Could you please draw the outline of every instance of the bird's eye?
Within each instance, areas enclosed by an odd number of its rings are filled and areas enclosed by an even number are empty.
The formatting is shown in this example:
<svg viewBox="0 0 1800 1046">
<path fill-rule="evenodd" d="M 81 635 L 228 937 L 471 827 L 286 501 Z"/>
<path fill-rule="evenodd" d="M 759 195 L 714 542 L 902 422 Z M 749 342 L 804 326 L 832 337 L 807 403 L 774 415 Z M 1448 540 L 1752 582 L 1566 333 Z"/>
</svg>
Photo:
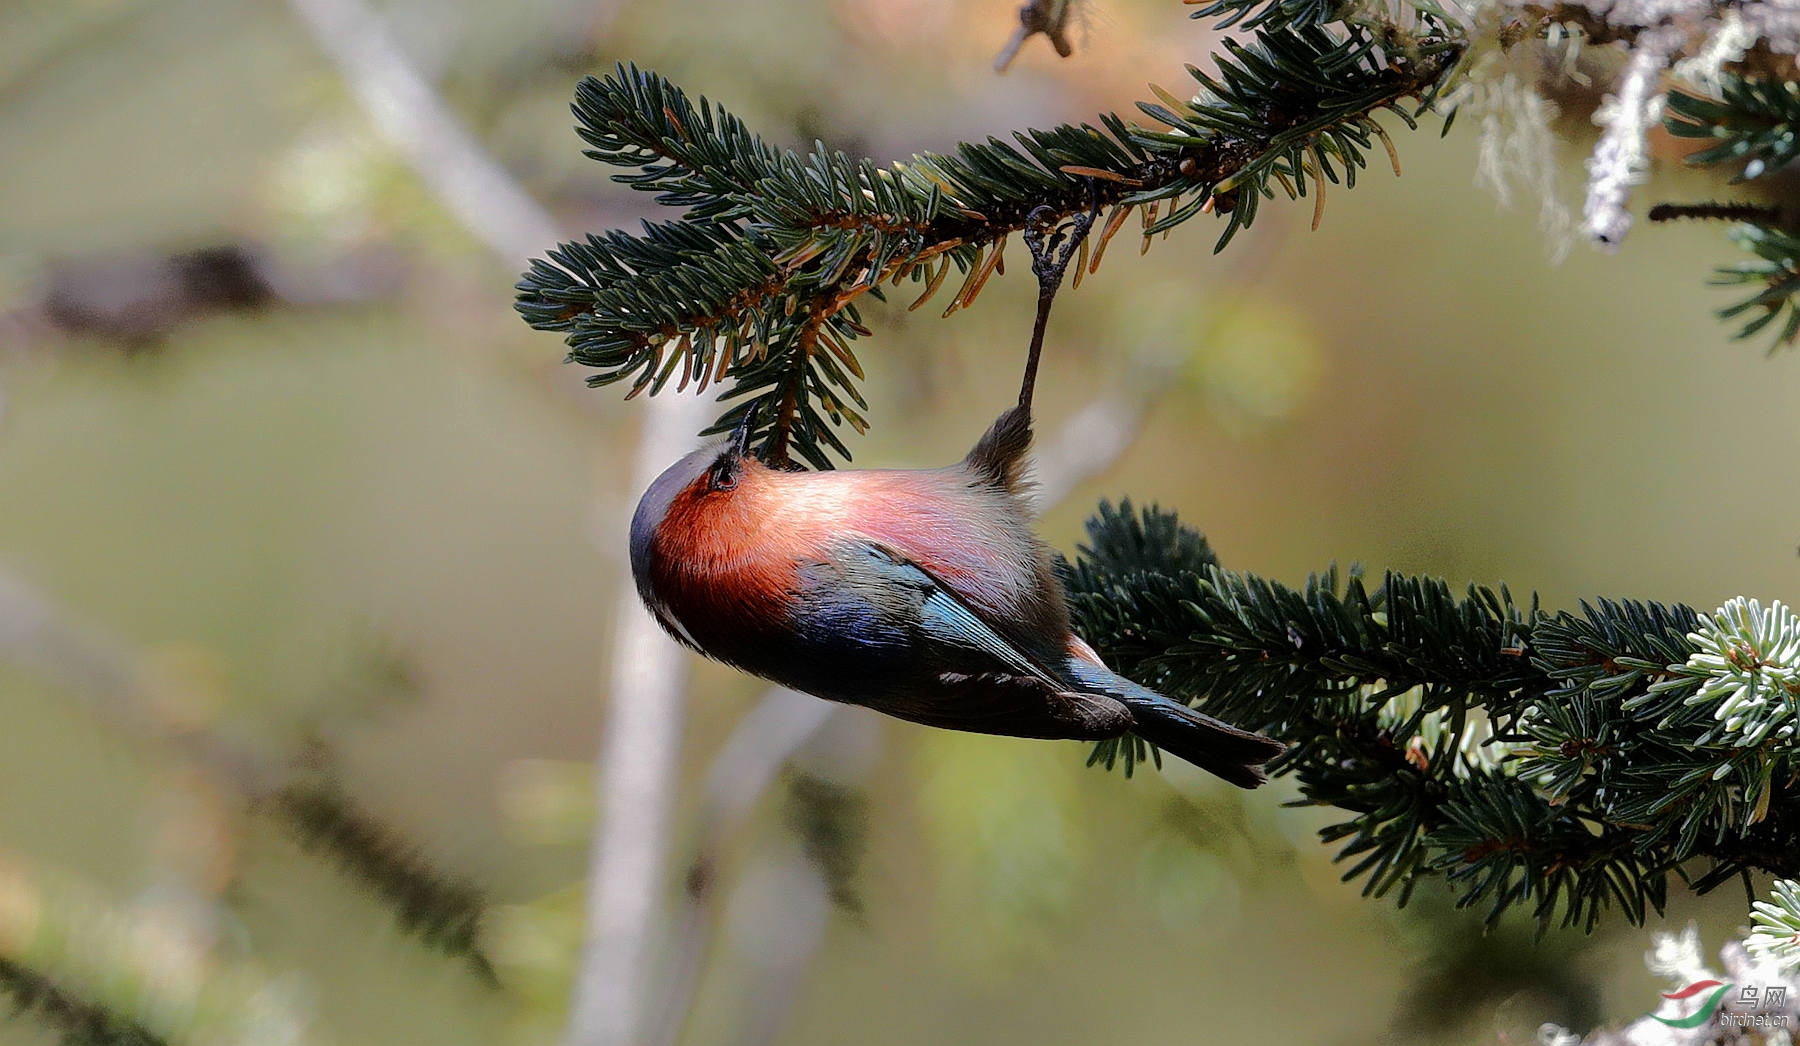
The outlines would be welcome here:
<svg viewBox="0 0 1800 1046">
<path fill-rule="evenodd" d="M 714 464 L 708 473 L 708 488 L 713 491 L 728 491 L 736 488 L 738 477 L 738 467 L 736 461 L 726 458 Z"/>
</svg>

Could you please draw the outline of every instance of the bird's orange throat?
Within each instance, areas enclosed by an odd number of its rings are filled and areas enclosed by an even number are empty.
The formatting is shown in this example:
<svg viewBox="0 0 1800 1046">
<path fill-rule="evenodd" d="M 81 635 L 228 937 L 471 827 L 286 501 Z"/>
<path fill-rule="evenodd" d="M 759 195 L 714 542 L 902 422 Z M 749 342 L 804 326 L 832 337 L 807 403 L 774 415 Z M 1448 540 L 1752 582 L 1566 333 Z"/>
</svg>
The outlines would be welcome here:
<svg viewBox="0 0 1800 1046">
<path fill-rule="evenodd" d="M 713 490 L 703 474 L 678 493 L 671 503 L 651 549 L 650 568 L 654 590 L 665 595 L 667 605 L 681 607 L 680 624 L 699 645 L 711 651 L 753 638 L 776 627 L 783 619 L 797 579 L 797 566 L 787 541 L 772 540 L 775 528 L 783 527 L 783 515 L 770 505 L 772 471 L 753 461 L 744 463 L 731 489 Z"/>
</svg>

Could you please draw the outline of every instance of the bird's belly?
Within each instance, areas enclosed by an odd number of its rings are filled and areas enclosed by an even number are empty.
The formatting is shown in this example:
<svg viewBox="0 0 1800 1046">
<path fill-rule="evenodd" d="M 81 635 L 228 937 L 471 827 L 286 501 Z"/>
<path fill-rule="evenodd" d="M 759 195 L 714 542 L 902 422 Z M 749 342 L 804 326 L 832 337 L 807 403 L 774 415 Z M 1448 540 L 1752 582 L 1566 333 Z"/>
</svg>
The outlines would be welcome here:
<svg viewBox="0 0 1800 1046">
<path fill-rule="evenodd" d="M 906 628 L 876 606 L 859 600 L 825 596 L 805 579 L 806 564 L 795 563 L 791 569 L 773 569 L 766 563 L 736 571 L 712 571 L 704 587 L 684 578 L 679 614 L 667 613 L 692 644 L 718 660 L 771 681 L 824 698 L 853 703 L 879 702 L 882 695 L 917 685 L 919 679 L 930 677 L 910 654 L 916 644 Z"/>
<path fill-rule="evenodd" d="M 936 673 L 928 658 L 920 656 L 915 637 L 876 616 L 844 612 L 841 607 L 806 616 L 796 630 L 798 655 L 794 660 L 797 688 L 833 700 L 878 705 L 893 695 L 912 692 L 928 684 Z"/>
<path fill-rule="evenodd" d="M 783 685 L 825 699 L 883 709 L 931 691 L 947 666 L 921 648 L 911 629 L 888 618 L 877 609 L 840 601 L 826 604 L 806 603 L 790 608 L 790 628 L 734 650 L 736 666 Z"/>
</svg>

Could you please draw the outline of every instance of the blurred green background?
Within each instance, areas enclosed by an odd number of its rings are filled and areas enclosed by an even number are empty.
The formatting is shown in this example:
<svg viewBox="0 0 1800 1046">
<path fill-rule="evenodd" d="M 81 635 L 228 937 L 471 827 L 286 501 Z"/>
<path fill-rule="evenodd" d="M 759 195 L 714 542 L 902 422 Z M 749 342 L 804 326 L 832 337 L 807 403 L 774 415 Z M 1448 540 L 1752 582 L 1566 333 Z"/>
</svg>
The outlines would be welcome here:
<svg viewBox="0 0 1800 1046">
<path fill-rule="evenodd" d="M 438 867 L 481 886 L 493 904 L 482 931 L 504 987 L 496 990 L 406 934 L 366 890 L 254 815 L 220 782 L 14 652 L 0 667 L 0 956 L 33 958 L 204 1041 L 214 1010 L 263 1014 L 266 1042 L 542 1044 L 559 1035 L 576 955 L 596 749 L 641 405 L 583 387 L 556 337 L 527 330 L 509 308 L 522 258 L 499 258 L 462 230 L 375 131 L 291 8 L 269 0 L 6 0 L 0 11 L 0 566 L 160 683 L 158 717 L 226 739 L 277 765 L 310 760 Z M 1394 126 L 1406 173 L 1369 172 L 1309 233 L 1310 205 L 1273 206 L 1222 256 L 1201 219 L 1136 258 L 1122 237 L 1100 272 L 1060 302 L 1038 403 L 1049 433 L 1146 355 L 1177 362 L 1117 465 L 1045 513 L 1045 536 L 1071 551 L 1096 500 L 1123 494 L 1173 507 L 1206 531 L 1226 565 L 1294 582 L 1336 560 L 1535 590 L 1554 608 L 1597 594 L 1715 605 L 1732 595 L 1793 599 L 1800 489 L 1791 479 L 1800 360 L 1729 340 L 1703 276 L 1731 253 L 1714 228 L 1640 227 L 1616 257 L 1577 248 L 1558 265 L 1530 201 L 1509 211 L 1473 184 L 1478 128 L 1472 119 L 1444 139 Z M 1641 967 L 1649 935 L 1612 920 L 1593 938 L 1508 924 L 1490 935 L 1429 892 L 1403 913 L 1346 885 L 1314 833 L 1329 813 L 1283 808 L 1285 783 L 1247 796 L 1180 766 L 1128 780 L 1083 767 L 1083 747 L 939 733 L 867 716 L 857 912 L 836 910 L 773 992 L 759 935 L 777 922 L 792 819 L 776 795 L 729 842 L 720 875 L 727 908 L 680 1041 L 819 1043 L 1526 1042 L 1543 1019 L 1578 1024 L 1640 1016 L 1660 989 Z M 577 77 L 631 59 L 727 105 L 772 139 L 894 159 L 992 133 L 1127 111 L 1151 80 L 1178 91 L 1218 39 L 1170 0 L 1096 2 L 1067 62 L 1036 39 L 1004 77 L 991 64 L 1016 21 L 1008 0 L 789 0 L 767 3 L 417 0 L 385 6 L 390 28 L 460 117 L 570 234 L 632 223 L 654 209 L 581 156 L 567 107 Z M 878 307 L 862 352 L 876 429 L 853 447 L 861 464 L 930 465 L 957 458 L 1011 395 L 1034 292 L 1019 266 L 955 319 Z M 706 769 L 762 688 L 717 666 L 695 668 L 676 803 L 672 899 Z M 241 301 L 193 300 L 170 266 L 208 248 L 256 283 Z M 1712 951 L 1745 919 L 1741 892 L 1674 900 L 1667 927 L 1697 919 Z M 55 1042 L 35 1019 L 0 1019 L 0 1043 Z M 1710 196 L 1712 187 L 1664 172 L 1645 195 Z"/>
</svg>

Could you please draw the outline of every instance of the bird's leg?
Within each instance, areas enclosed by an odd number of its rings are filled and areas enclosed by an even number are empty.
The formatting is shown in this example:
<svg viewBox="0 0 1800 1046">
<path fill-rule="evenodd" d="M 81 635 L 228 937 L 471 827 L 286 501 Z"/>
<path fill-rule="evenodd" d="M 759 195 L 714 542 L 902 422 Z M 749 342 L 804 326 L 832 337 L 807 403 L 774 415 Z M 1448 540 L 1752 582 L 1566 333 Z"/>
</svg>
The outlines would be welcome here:
<svg viewBox="0 0 1800 1046">
<path fill-rule="evenodd" d="M 1048 205 L 1038 207 L 1029 214 L 1022 235 L 1032 256 L 1032 269 L 1040 284 L 1035 321 L 1019 397 L 1019 408 L 1029 417 L 1040 356 L 1050 311 L 1067 268 L 1096 220 L 1099 211 L 1098 184 L 1090 178 L 1089 185 L 1094 202 L 1091 208 L 1074 216 L 1066 232 L 1060 228 L 1060 221 Z"/>
</svg>

